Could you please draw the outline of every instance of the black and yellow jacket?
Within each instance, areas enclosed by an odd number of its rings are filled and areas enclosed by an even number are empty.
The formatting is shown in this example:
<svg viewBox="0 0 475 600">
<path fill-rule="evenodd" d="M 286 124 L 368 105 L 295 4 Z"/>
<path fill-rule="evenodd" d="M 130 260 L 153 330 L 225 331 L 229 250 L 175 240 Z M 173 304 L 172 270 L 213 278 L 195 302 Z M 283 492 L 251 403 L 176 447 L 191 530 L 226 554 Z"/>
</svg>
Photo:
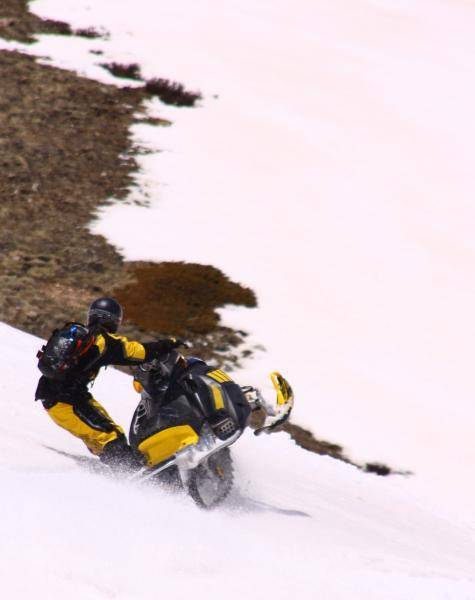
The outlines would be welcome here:
<svg viewBox="0 0 475 600">
<path fill-rule="evenodd" d="M 77 365 L 71 370 L 66 379 L 59 381 L 42 376 L 39 381 L 35 395 L 35 400 L 41 400 L 46 409 L 52 406 L 57 402 L 75 404 L 87 401 L 91 396 L 88 390 L 88 385 L 95 379 L 101 368 L 110 365 L 135 365 L 162 357 L 174 347 L 175 339 L 166 339 L 155 342 L 141 343 L 134 341 L 130 341 L 124 336 L 109 333 L 102 329 L 94 336 L 92 346 L 80 358 Z"/>
</svg>

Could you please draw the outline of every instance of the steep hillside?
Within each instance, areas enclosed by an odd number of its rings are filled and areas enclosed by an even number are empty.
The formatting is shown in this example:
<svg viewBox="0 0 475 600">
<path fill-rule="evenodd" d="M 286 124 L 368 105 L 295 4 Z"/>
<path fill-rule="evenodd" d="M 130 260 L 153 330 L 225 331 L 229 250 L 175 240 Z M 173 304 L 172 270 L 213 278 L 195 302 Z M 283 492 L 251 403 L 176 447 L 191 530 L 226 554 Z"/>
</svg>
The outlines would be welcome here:
<svg viewBox="0 0 475 600">
<path fill-rule="evenodd" d="M 475 596 L 473 531 L 448 515 L 434 511 L 408 489 L 404 479 L 372 477 L 332 459 L 312 455 L 296 447 L 286 434 L 258 437 L 247 434 L 233 450 L 238 480 L 231 498 L 223 507 L 209 514 L 198 509 L 188 497 L 108 479 L 85 470 L 80 464 L 88 456 L 81 443 L 56 427 L 32 397 L 35 387 L 35 352 L 41 341 L 0 323 L 2 374 L 0 404 L 0 474 L 2 482 L 2 518 L 0 522 L 0 571 L 3 591 L 9 598 L 52 600 L 62 598 L 100 600 L 104 599 L 143 600 L 162 596 L 178 600 L 189 594 L 201 599 L 213 597 L 265 599 L 270 596 L 283 600 L 294 594 L 303 599 L 404 600 L 415 597 L 436 600 L 468 600 Z M 127 426 L 137 398 L 126 375 L 107 370 L 93 390 L 118 421 Z"/>
</svg>

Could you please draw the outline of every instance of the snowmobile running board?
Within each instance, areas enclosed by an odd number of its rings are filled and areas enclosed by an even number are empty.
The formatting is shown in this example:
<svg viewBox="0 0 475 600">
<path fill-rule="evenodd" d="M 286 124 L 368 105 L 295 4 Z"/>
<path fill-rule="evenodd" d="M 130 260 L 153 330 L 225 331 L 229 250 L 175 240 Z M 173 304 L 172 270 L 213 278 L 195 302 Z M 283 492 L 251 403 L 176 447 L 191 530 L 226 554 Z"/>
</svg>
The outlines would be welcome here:
<svg viewBox="0 0 475 600">
<path fill-rule="evenodd" d="M 139 471 L 130 476 L 129 480 L 145 481 L 171 467 L 185 463 L 188 470 L 195 468 L 204 460 L 215 454 L 222 449 L 231 445 L 242 435 L 242 430 L 238 430 L 229 438 L 219 443 L 209 451 L 200 452 L 195 450 L 194 446 L 188 447 L 183 450 L 171 458 L 152 469 L 144 467 Z M 190 456 L 186 458 L 186 454 L 190 454 L 190 450 L 192 451 Z"/>
<path fill-rule="evenodd" d="M 176 464 L 176 457 L 174 457 L 160 464 L 160 466 L 152 470 L 148 469 L 150 468 L 143 467 L 137 472 L 131 475 L 128 479 L 135 481 L 135 480 L 144 481 L 155 475 Z"/>
</svg>

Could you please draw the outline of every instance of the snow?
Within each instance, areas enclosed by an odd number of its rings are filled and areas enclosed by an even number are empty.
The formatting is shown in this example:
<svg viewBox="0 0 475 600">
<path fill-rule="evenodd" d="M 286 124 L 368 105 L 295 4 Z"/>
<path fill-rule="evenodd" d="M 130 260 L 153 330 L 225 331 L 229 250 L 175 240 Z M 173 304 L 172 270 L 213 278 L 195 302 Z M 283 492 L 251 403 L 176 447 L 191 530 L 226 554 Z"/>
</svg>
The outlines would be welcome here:
<svg viewBox="0 0 475 600">
<path fill-rule="evenodd" d="M 183 110 L 150 101 L 150 113 L 173 121 L 172 128 L 156 128 L 142 124 L 133 127 L 135 142 L 160 152 L 140 156 L 139 188 L 129 198 L 149 196 L 151 208 L 120 204 L 105 208 L 92 228 L 118 246 L 128 259 L 182 260 L 212 264 L 257 292 L 259 309 L 223 309 L 223 322 L 251 332 L 250 344 L 266 348 L 238 374 L 268 389 L 267 373 L 277 368 L 287 374 L 299 397 L 294 419 L 320 436 L 343 445 L 356 460 L 382 460 L 394 467 L 416 471 L 429 492 L 450 503 L 456 497 L 472 514 L 475 486 L 467 485 L 475 458 L 472 434 L 474 387 L 471 374 L 472 339 L 475 335 L 472 231 L 474 221 L 472 163 L 474 131 L 472 108 L 475 98 L 473 54 L 474 6 L 465 2 L 433 0 L 414 3 L 390 0 L 267 2 L 161 2 L 137 0 L 131 12 L 129 1 L 39 0 L 32 5 L 39 14 L 67 20 L 76 27 L 99 26 L 111 32 L 108 40 L 75 40 L 43 35 L 31 51 L 108 83 L 112 76 L 96 64 L 109 61 L 139 62 L 145 77 L 168 77 L 204 94 L 198 108 Z"/>
<path fill-rule="evenodd" d="M 199 598 L 217 597 L 262 599 L 270 596 L 283 600 L 292 595 L 309 600 L 319 596 L 328 600 L 352 598 L 400 600 L 410 598 L 469 600 L 475 596 L 473 569 L 475 558 L 474 529 L 457 518 L 428 507 L 425 501 L 410 492 L 407 478 L 380 478 L 329 458 L 316 456 L 298 448 L 285 433 L 256 437 L 249 432 L 233 447 L 237 483 L 229 501 L 221 508 L 211 512 L 201 511 L 189 498 L 152 487 L 107 479 L 80 468 L 72 457 L 88 456 L 82 443 L 54 425 L 41 406 L 32 401 L 37 377 L 34 356 L 42 340 L 0 323 L 2 374 L 0 404 L 0 475 L 2 483 L 0 534 L 0 573 L 3 591 L 9 598 L 45 598 L 146 600 L 162 596 L 177 600 L 190 595 Z M 92 391 L 119 423 L 128 426 L 137 398 L 128 376 L 109 368 L 100 376 Z"/>
<path fill-rule="evenodd" d="M 297 592 L 304 598 L 473 598 L 475 462 L 472 358 L 475 333 L 473 139 L 475 5 L 462 0 L 336 0 L 258 1 L 176 0 L 172 2 L 109 0 L 37 0 L 31 5 L 37 14 L 70 22 L 73 27 L 103 27 L 111 33 L 105 41 L 43 36 L 31 47 L 1 41 L 1 48 L 21 48 L 54 64 L 115 85 L 136 85 L 113 77 L 97 64 L 104 62 L 139 62 L 145 77 L 168 77 L 204 94 L 197 109 L 175 108 L 150 101 L 149 114 L 173 121 L 169 128 L 134 125 L 134 141 L 159 152 L 140 156 L 139 188 L 130 192 L 130 205 L 117 204 L 101 211 L 91 230 L 103 234 L 131 260 L 184 260 L 214 265 L 258 293 L 258 309 L 227 308 L 221 311 L 225 323 L 250 332 L 250 345 L 266 347 L 234 374 L 241 383 L 255 383 L 269 393 L 268 371 L 280 369 L 296 389 L 294 420 L 322 437 L 341 444 L 357 460 L 378 460 L 415 473 L 412 477 L 375 478 L 337 462 L 305 453 L 282 434 L 255 440 L 250 434 L 236 447 L 239 486 L 231 505 L 213 514 L 202 514 L 188 500 L 103 480 L 79 471 L 72 461 L 43 448 L 43 444 L 80 454 L 78 443 L 49 423 L 38 407 L 24 404 L 35 384 L 22 374 L 31 372 L 37 341 L 4 328 L 1 333 L 32 359 L 19 376 L 19 365 L 7 366 L 2 403 L 2 477 L 12 493 L 6 504 L 3 540 L 17 540 L 0 556 L 23 557 L 33 574 L 21 581 L 23 597 L 36 589 L 41 573 L 47 572 L 51 594 L 99 598 L 149 598 L 166 582 L 168 594 L 179 599 L 187 593 L 286 597 Z M 119 422 L 128 423 L 132 409 L 123 375 L 107 372 L 96 392 Z M 26 490 L 34 489 L 34 513 L 24 512 L 21 524 L 15 516 L 26 501 Z M 149 198 L 149 208 L 136 207 L 132 200 Z M 21 376 L 17 403 L 9 399 Z M 8 426 L 12 418 L 22 426 L 19 433 Z M 38 557 L 38 540 L 49 540 Z M 18 572 L 5 573 L 11 585 Z"/>
</svg>

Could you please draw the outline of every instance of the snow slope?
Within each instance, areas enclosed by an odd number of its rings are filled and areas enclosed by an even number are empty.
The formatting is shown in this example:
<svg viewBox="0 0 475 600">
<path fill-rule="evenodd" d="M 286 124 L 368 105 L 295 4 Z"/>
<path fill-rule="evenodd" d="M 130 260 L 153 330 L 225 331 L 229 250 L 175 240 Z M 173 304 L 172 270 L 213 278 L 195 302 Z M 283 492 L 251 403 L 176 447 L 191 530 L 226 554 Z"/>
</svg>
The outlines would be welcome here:
<svg viewBox="0 0 475 600">
<path fill-rule="evenodd" d="M 474 54 L 475 5 L 462 0 L 300 0 L 293 2 L 192 0 L 165 1 L 129 0 L 37 0 L 31 5 L 40 15 L 67 20 L 77 27 L 104 27 L 111 33 L 108 41 L 45 36 L 27 51 L 52 58 L 53 62 L 108 82 L 115 80 L 97 64 L 106 61 L 139 62 L 146 77 L 163 75 L 204 93 L 199 109 L 178 109 L 151 102 L 151 113 L 173 120 L 172 128 L 134 127 L 135 141 L 162 152 L 141 156 L 140 191 L 152 200 L 150 209 L 119 205 L 104 210 L 93 231 L 103 233 L 131 259 L 186 260 L 215 264 L 234 279 L 252 286 L 258 294 L 259 309 L 223 310 L 224 322 L 252 332 L 252 342 L 267 349 L 243 369 L 251 381 L 266 386 L 266 373 L 278 367 L 288 375 L 300 399 L 293 418 L 323 437 L 344 445 L 357 460 L 384 460 L 393 466 L 415 471 L 429 494 L 473 517 L 475 490 L 471 476 L 475 459 L 472 357 L 475 322 L 473 177 L 475 77 Z"/>
<path fill-rule="evenodd" d="M 88 456 L 81 442 L 56 427 L 33 398 L 36 383 L 35 354 L 42 341 L 0 323 L 2 373 L 0 404 L 0 475 L 2 483 L 0 533 L 0 573 L 4 597 L 19 599 L 139 600 L 161 597 L 180 600 L 189 595 L 198 598 L 299 598 L 403 600 L 410 598 L 470 600 L 475 597 L 473 566 L 475 562 L 474 530 L 452 516 L 435 511 L 407 489 L 407 479 L 370 476 L 332 459 L 319 457 L 297 448 L 285 433 L 257 438 L 248 433 L 234 449 L 238 483 L 228 504 L 211 513 L 201 511 L 187 497 L 107 479 L 82 469 L 72 457 Z M 93 391 L 121 424 L 128 424 L 138 396 L 133 392 L 130 378 L 110 368 L 101 375 Z"/>
<path fill-rule="evenodd" d="M 474 333 L 473 232 L 474 48 L 475 5 L 461 0 L 299 0 L 293 3 L 241 0 L 232 2 L 135 0 L 133 6 L 124 0 L 37 0 L 32 6 L 44 16 L 67 20 L 77 27 L 104 26 L 112 33 L 107 41 L 44 36 L 32 48 L 1 41 L 1 48 L 22 48 L 95 78 L 124 85 L 95 64 L 104 61 L 140 62 L 145 76 L 164 76 L 203 91 L 203 104 L 197 109 L 174 109 L 153 101 L 150 113 L 173 120 L 169 129 L 137 125 L 133 131 L 137 143 L 163 152 L 140 156 L 139 184 L 152 201 L 149 209 L 121 205 L 104 211 L 94 229 L 120 245 L 128 259 L 187 260 L 213 264 L 257 291 L 260 305 L 256 310 L 223 310 L 224 321 L 252 332 L 252 342 L 266 347 L 235 376 L 243 383 L 265 383 L 266 372 L 278 368 L 288 375 L 298 395 L 294 419 L 326 438 L 344 444 L 355 459 L 383 460 L 416 473 L 413 477 L 380 479 L 296 448 L 284 434 L 257 440 L 249 434 L 236 449 L 239 485 L 230 505 L 213 514 L 203 514 L 186 499 L 103 480 L 80 470 L 72 459 L 44 448 L 44 444 L 76 454 L 84 454 L 78 442 L 57 429 L 30 400 L 34 389 L 34 356 L 38 341 L 2 326 L 4 345 L 0 466 L 4 483 L 0 568 L 7 587 L 22 599 L 41 588 L 42 597 L 139 598 L 155 597 L 164 585 L 170 597 L 217 595 L 231 588 L 231 597 L 286 597 L 297 592 L 304 598 L 474 598 L 474 389 L 471 360 Z M 132 410 L 129 385 L 122 375 L 108 371 L 95 390 L 119 422 L 127 423 Z M 21 359 L 10 364 L 13 349 Z"/>
</svg>

